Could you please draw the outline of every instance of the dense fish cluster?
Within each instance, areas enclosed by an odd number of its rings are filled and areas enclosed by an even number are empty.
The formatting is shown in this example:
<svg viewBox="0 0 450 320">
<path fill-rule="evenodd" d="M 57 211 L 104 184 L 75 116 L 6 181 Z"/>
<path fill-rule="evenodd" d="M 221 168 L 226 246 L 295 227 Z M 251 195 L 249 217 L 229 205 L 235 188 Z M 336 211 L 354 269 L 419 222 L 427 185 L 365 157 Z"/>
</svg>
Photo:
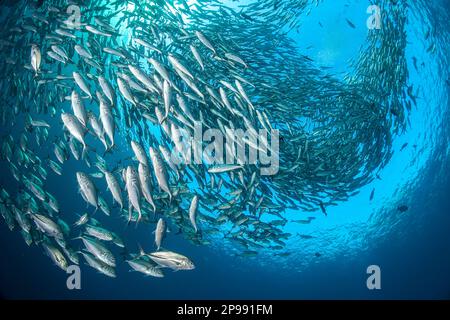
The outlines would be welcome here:
<svg viewBox="0 0 450 320">
<path fill-rule="evenodd" d="M 214 237 L 239 244 L 243 255 L 255 255 L 262 247 L 281 253 L 291 234 L 282 231 L 288 221 L 282 214 L 287 209 L 298 210 L 298 224 L 309 224 L 317 211 L 327 213 L 325 208 L 346 200 L 373 179 L 390 158 L 392 137 L 406 128 L 408 110 L 414 100 L 411 87 L 407 87 L 408 75 L 404 56 L 406 4 L 402 1 L 381 1 L 383 29 L 369 31 L 367 44 L 353 63 L 353 72 L 340 80 L 305 56 L 288 35 L 298 29 L 299 17 L 321 3 L 317 0 L 280 1 L 264 0 L 233 8 L 214 0 L 96 1 L 62 1 L 19 1 L 2 9 L 0 42 L 1 52 L 0 113 L 4 134 L 1 143 L 1 155 L 19 186 L 2 185 L 0 207 L 2 216 L 11 230 L 19 229 L 28 245 L 38 244 L 62 270 L 70 264 L 79 264 L 81 255 L 88 265 L 108 276 L 115 277 L 116 258 L 110 247 L 128 248 L 125 260 L 133 270 L 155 277 L 163 277 L 163 268 L 189 270 L 195 267 L 190 259 L 165 247 L 163 242 L 168 228 L 195 244 L 208 244 Z M 171 155 L 184 156 L 182 143 L 175 133 L 180 127 L 192 134 L 197 121 L 205 128 L 218 128 L 225 136 L 228 128 L 241 128 L 252 133 L 264 128 L 269 132 L 268 141 L 274 136 L 274 129 L 280 130 L 279 167 L 274 175 L 261 175 L 261 164 L 229 165 L 199 164 L 176 162 Z M 90 211 L 78 217 L 68 211 L 62 216 L 57 199 L 47 189 L 48 174 L 78 182 L 79 194 L 72 196 L 86 203 Z M 103 226 L 101 212 L 108 216 L 121 216 L 125 225 L 148 224 L 154 233 L 154 249 L 148 253 Z M 78 170 L 64 170 L 69 157 L 79 162 Z"/>
</svg>

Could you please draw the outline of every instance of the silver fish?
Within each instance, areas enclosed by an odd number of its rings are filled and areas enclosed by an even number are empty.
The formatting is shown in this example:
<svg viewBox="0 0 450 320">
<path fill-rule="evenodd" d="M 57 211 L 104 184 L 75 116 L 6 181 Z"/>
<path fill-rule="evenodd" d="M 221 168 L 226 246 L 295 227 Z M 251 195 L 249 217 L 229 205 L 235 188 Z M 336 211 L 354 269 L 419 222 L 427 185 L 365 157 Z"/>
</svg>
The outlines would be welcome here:
<svg viewBox="0 0 450 320">
<path fill-rule="evenodd" d="M 103 92 L 108 99 L 112 106 L 113 105 L 114 107 L 115 101 L 115 94 L 113 89 L 109 82 L 103 76 L 99 76 L 98 79 L 100 86 L 101 87 Z"/>
<path fill-rule="evenodd" d="M 99 107 L 100 109 L 100 119 L 105 132 L 111 142 L 111 144 L 109 148 L 111 148 L 115 145 L 114 138 L 115 124 L 114 119 L 111 108 L 103 99 L 100 99 Z"/>
<path fill-rule="evenodd" d="M 128 166 L 126 172 L 126 187 L 128 195 L 129 203 L 129 221 L 131 221 L 131 212 L 133 207 L 138 213 L 138 221 L 141 219 L 142 215 L 140 199 L 141 197 L 141 191 L 138 174 L 135 168 L 131 166 Z"/>
<path fill-rule="evenodd" d="M 84 245 L 89 252 L 99 260 L 103 262 L 111 267 L 115 267 L 116 263 L 115 259 L 111 251 L 98 241 L 92 238 L 91 238 L 83 236 L 79 238 L 83 241 Z"/>
<path fill-rule="evenodd" d="M 103 228 L 97 226 L 87 225 L 86 224 L 85 231 L 87 234 L 100 240 L 108 241 L 112 241 L 114 238 L 113 234 L 109 231 Z"/>
<path fill-rule="evenodd" d="M 160 249 L 162 241 L 163 238 L 165 233 L 166 227 L 165 221 L 161 218 L 160 218 L 157 223 L 157 225 L 155 231 L 155 243 L 158 251 Z"/>
<path fill-rule="evenodd" d="M 40 230 L 46 234 L 52 237 L 63 239 L 63 233 L 59 225 L 49 218 L 43 215 L 39 214 L 31 214 L 31 217 L 34 222 L 38 228 Z"/>
<path fill-rule="evenodd" d="M 154 171 L 155 176 L 159 186 L 162 190 L 168 194 L 170 199 L 172 198 L 172 195 L 169 187 L 167 173 L 163 162 L 158 152 L 152 147 L 150 147 L 149 150 L 151 160 Z"/>
<path fill-rule="evenodd" d="M 89 253 L 83 252 L 81 252 L 87 263 L 92 267 L 98 271 L 106 275 L 107 276 L 115 278 L 116 274 L 114 268 L 105 263 L 98 259 L 93 255 Z"/>
<path fill-rule="evenodd" d="M 127 260 L 127 262 L 133 270 L 137 271 L 149 276 L 158 277 L 164 277 L 163 273 L 162 272 L 159 268 L 155 266 L 151 263 L 142 259 L 136 259 L 132 260 Z"/>
<path fill-rule="evenodd" d="M 107 37 L 111 37 L 112 35 L 111 33 L 103 32 L 92 26 L 88 25 L 86 25 L 85 28 L 88 32 L 93 33 L 91 34 L 99 35 Z"/>
<path fill-rule="evenodd" d="M 88 86 L 82 75 L 78 72 L 74 71 L 72 74 L 75 81 L 78 86 L 83 92 L 87 94 L 90 99 L 92 99 L 92 95 L 91 94 Z"/>
<path fill-rule="evenodd" d="M 138 171 L 141 188 L 141 190 L 143 194 L 145 199 L 152 207 L 154 212 L 156 212 L 156 206 L 153 199 L 152 192 L 152 183 L 150 174 L 148 166 L 145 165 L 141 163 L 139 163 L 138 167 Z"/>
<path fill-rule="evenodd" d="M 136 157 L 139 162 L 140 163 L 146 166 L 148 166 L 148 161 L 147 156 L 142 146 L 137 142 L 133 140 L 131 142 L 131 146 L 134 153 Z"/>
<path fill-rule="evenodd" d="M 215 49 L 209 40 L 206 38 L 204 34 L 199 31 L 195 31 L 195 34 L 202 44 L 203 44 L 215 54 L 216 54 L 216 50 Z"/>
<path fill-rule="evenodd" d="M 138 105 L 137 104 L 130 90 L 129 86 L 125 81 L 120 78 L 117 78 L 117 82 L 119 90 L 123 97 L 128 101 L 134 106 Z"/>
<path fill-rule="evenodd" d="M 31 47 L 31 65 L 36 75 L 40 72 L 41 58 L 42 60 L 40 48 L 36 45 L 33 44 Z"/>
<path fill-rule="evenodd" d="M 188 69 L 176 58 L 171 54 L 168 55 L 168 60 L 173 66 L 174 67 L 188 76 L 192 79 L 194 79 L 194 77 Z"/>
<path fill-rule="evenodd" d="M 98 207 L 98 197 L 97 190 L 94 184 L 87 174 L 86 174 L 82 172 L 77 172 L 76 175 L 81 195 L 82 195 L 84 200 L 93 206 L 97 209 Z"/>
<path fill-rule="evenodd" d="M 189 218 L 192 225 L 196 233 L 198 230 L 196 220 L 198 205 L 198 197 L 199 196 L 195 195 L 192 200 L 189 209 Z"/>
<path fill-rule="evenodd" d="M 180 254 L 174 252 L 168 251 L 158 251 L 151 253 L 147 254 L 147 256 L 158 264 L 162 267 L 167 267 L 174 270 L 191 270 L 195 268 L 194 264 L 186 257 Z"/>
<path fill-rule="evenodd" d="M 136 79 L 142 83 L 148 90 L 158 93 L 158 90 L 152 82 L 143 71 L 136 67 L 131 65 L 128 65 L 128 67 L 130 71 Z"/>
<path fill-rule="evenodd" d="M 85 129 L 81 122 L 73 115 L 68 113 L 62 113 L 61 116 L 64 125 L 72 136 L 78 141 L 82 144 L 83 148 L 82 154 L 82 158 L 84 158 L 84 155 L 86 151 L 87 146 L 84 140 L 85 133 Z"/>
<path fill-rule="evenodd" d="M 104 135 L 104 130 L 102 125 L 91 111 L 88 114 L 88 121 L 90 125 L 90 126 L 93 130 L 96 137 L 101 141 L 104 146 L 106 150 L 108 150 L 108 146 Z"/>
<path fill-rule="evenodd" d="M 81 98 L 79 94 L 74 90 L 71 95 L 71 103 L 74 114 L 78 119 L 81 123 L 82 125 L 86 127 L 88 118 L 87 113 Z"/>
<path fill-rule="evenodd" d="M 204 69 L 204 64 L 200 54 L 199 53 L 196 47 L 192 45 L 190 45 L 190 49 L 195 59 L 200 66 L 203 71 Z"/>
<path fill-rule="evenodd" d="M 57 266 L 63 270 L 66 271 L 68 265 L 67 261 L 62 253 L 59 249 L 52 245 L 44 242 L 43 247 L 46 253 Z"/>
<path fill-rule="evenodd" d="M 75 51 L 83 58 L 92 59 L 93 57 L 89 50 L 82 46 L 77 44 L 77 45 L 74 46 Z"/>
<path fill-rule="evenodd" d="M 116 178 L 113 173 L 110 172 L 105 170 L 104 173 L 107 184 L 107 186 L 116 202 L 119 203 L 121 210 L 123 207 L 122 193 L 120 187 L 120 186 Z"/>
</svg>

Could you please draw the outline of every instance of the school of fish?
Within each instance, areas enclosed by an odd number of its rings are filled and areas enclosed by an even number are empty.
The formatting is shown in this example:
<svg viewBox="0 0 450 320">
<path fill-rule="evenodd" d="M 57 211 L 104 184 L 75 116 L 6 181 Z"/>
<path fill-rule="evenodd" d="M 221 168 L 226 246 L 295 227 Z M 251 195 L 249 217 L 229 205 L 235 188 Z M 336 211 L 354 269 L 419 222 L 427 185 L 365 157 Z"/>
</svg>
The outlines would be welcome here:
<svg viewBox="0 0 450 320">
<path fill-rule="evenodd" d="M 1 51 L 0 114 L 2 124 L 1 161 L 17 182 L 18 187 L 2 184 L 0 192 L 0 211 L 9 228 L 19 230 L 28 245 L 36 244 L 64 271 L 71 264 L 81 264 L 81 256 L 89 266 L 109 277 L 116 277 L 117 249 L 126 251 L 124 260 L 130 268 L 147 276 L 163 277 L 165 268 L 190 271 L 196 267 L 190 258 L 164 245 L 164 239 L 178 234 L 194 244 L 207 245 L 214 239 L 239 245 L 242 256 L 255 256 L 260 249 L 270 249 L 280 256 L 290 254 L 283 248 L 293 235 L 282 230 L 287 223 L 310 224 L 317 214 L 327 214 L 326 208 L 347 200 L 375 178 L 392 156 L 392 139 L 406 128 L 410 109 L 415 100 L 412 88 L 407 86 L 408 74 L 405 58 L 407 1 L 380 0 L 383 28 L 368 32 L 367 44 L 352 63 L 353 71 L 341 79 L 313 63 L 290 38 L 289 33 L 298 31 L 300 17 L 320 5 L 321 0 L 263 0 L 233 8 L 218 0 L 92 1 L 20 1 L 2 8 L 0 42 Z M 179 127 L 192 133 L 195 122 L 201 122 L 204 128 L 218 128 L 225 136 L 228 128 L 240 128 L 254 132 L 265 128 L 271 137 L 274 129 L 280 130 L 279 167 L 275 175 L 260 175 L 260 165 L 220 165 L 175 163 L 170 155 L 176 150 L 183 157 L 175 132 Z M 76 181 L 80 193 L 71 195 L 88 206 L 85 213 L 62 212 L 57 199 L 47 187 L 48 175 L 55 175 L 55 179 Z M 142 224 L 148 226 L 148 238 L 145 244 L 130 243 L 119 235 L 120 230 L 110 231 L 101 222 L 119 216 L 127 228 Z M 282 215 L 286 209 L 298 210 L 299 219 L 290 221 Z M 70 161 L 77 161 L 76 170 L 65 170 Z"/>
</svg>

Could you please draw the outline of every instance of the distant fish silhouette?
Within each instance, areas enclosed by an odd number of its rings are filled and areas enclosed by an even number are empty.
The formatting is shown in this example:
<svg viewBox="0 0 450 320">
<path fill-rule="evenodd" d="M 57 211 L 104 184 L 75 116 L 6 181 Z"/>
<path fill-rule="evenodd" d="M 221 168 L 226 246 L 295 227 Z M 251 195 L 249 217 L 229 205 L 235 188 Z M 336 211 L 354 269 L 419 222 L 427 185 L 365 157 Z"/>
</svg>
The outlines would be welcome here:
<svg viewBox="0 0 450 320">
<path fill-rule="evenodd" d="M 346 19 L 346 21 L 351 28 L 355 29 L 356 27 L 350 20 Z"/>
<path fill-rule="evenodd" d="M 320 208 L 322 212 L 326 217 L 327 215 L 326 209 L 323 203 L 321 201 L 320 204 Z"/>
<path fill-rule="evenodd" d="M 408 145 L 408 143 L 404 143 L 401 148 L 400 151 L 400 152 L 404 150 Z"/>
</svg>

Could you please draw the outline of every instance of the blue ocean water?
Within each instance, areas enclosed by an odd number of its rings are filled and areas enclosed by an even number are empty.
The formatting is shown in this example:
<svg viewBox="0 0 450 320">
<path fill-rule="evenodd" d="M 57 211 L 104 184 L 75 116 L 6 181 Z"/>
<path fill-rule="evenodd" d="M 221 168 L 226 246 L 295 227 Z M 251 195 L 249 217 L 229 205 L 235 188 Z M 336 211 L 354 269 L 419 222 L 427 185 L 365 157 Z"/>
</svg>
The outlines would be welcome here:
<svg viewBox="0 0 450 320">
<path fill-rule="evenodd" d="M 363 187 L 358 195 L 328 210 L 328 217 L 317 214 L 317 219 L 310 225 L 286 225 L 287 232 L 313 235 L 311 239 L 301 241 L 295 237 L 289 240 L 286 248 L 291 254 L 285 258 L 263 250 L 255 257 L 236 257 L 232 244 L 218 238 L 210 246 L 194 246 L 180 236 L 168 234 L 165 245 L 189 256 L 197 267 L 191 271 L 166 272 L 165 278 L 150 278 L 129 270 L 128 264 L 121 262 L 117 268 L 118 278 L 112 279 L 99 274 L 91 268 L 82 265 L 81 290 L 68 290 L 66 286 L 67 275 L 51 263 L 38 246 L 27 247 L 19 232 L 10 232 L 4 222 L 0 224 L 0 241 L 2 249 L 0 268 L 0 293 L 4 298 L 61 299 L 354 299 L 435 299 L 450 298 L 450 227 L 449 118 L 449 32 L 448 1 L 412 2 L 408 11 L 407 56 L 410 83 L 417 88 L 417 106 L 413 107 L 406 132 L 395 138 L 393 145 L 394 156 L 379 174 L 380 178 Z M 309 15 L 301 17 L 300 32 L 290 36 L 317 65 L 330 67 L 338 77 L 348 72 L 349 60 L 356 58 L 365 42 L 368 1 L 350 1 L 325 1 L 312 9 Z M 76 218 L 76 214 L 94 210 L 87 207 L 78 194 L 76 178 L 72 175 L 57 176 L 49 174 L 46 185 L 59 201 L 63 217 L 72 223 Z M 146 249 L 151 249 L 153 239 L 152 230 L 145 224 L 125 227 L 123 221 L 113 214 L 107 220 L 97 213 L 106 228 L 114 229 L 134 251 L 138 242 Z M 381 270 L 381 290 L 368 290 L 366 269 L 369 265 L 378 265 Z M 1 185 L 13 189 L 19 187 L 3 162 L 1 166 Z M 64 172 L 82 171 L 83 165 L 71 159 L 64 164 Z M 413 65 L 413 56 L 422 64 L 417 71 Z M 408 205 L 408 210 L 402 213 L 398 210 L 399 205 Z M 350 28 L 345 19 L 351 20 L 357 28 Z M 437 47 L 437 51 L 429 52 L 430 43 Z M 370 193 L 375 188 L 374 200 L 369 201 Z M 425 40 L 426 30 L 431 30 L 431 36 Z M 289 218 L 295 217 L 296 212 L 287 212 Z M 400 152 L 405 143 L 409 144 Z"/>
</svg>

